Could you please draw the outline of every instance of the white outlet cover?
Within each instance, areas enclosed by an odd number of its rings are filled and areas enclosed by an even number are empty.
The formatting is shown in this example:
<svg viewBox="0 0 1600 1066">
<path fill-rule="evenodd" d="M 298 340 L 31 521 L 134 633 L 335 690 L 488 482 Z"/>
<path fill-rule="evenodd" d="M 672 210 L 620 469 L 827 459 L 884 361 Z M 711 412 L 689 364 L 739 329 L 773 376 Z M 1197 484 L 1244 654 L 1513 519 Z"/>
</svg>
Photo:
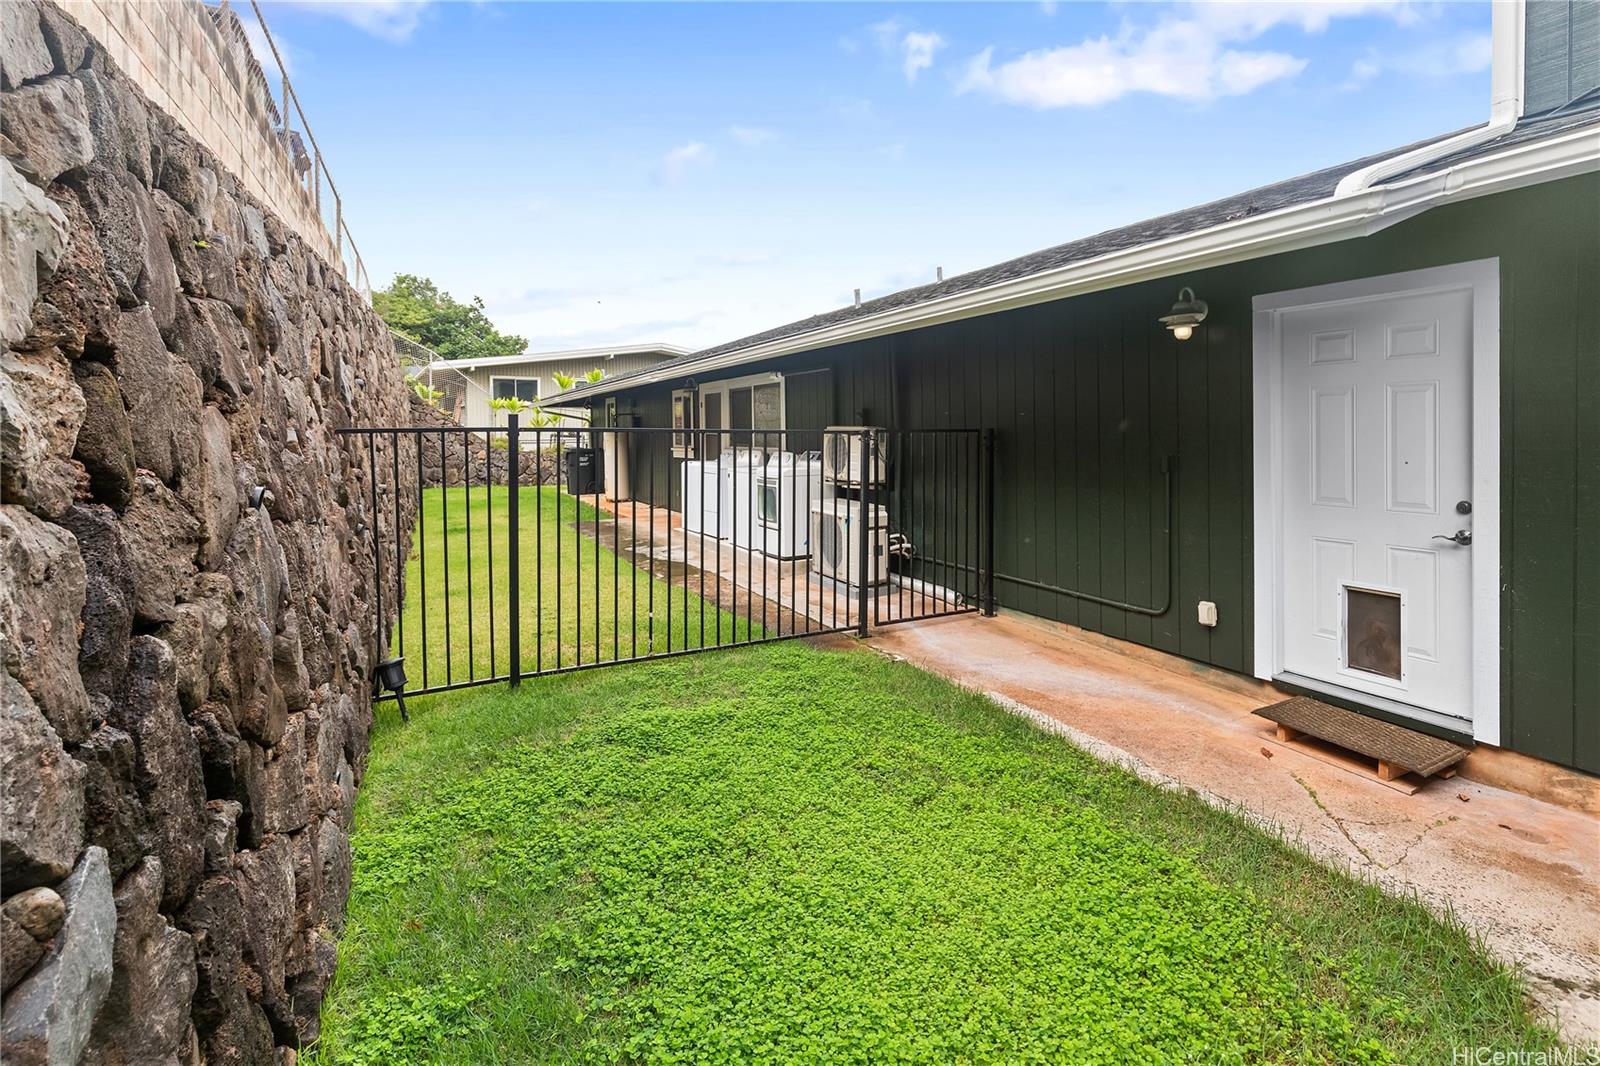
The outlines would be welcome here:
<svg viewBox="0 0 1600 1066">
<path fill-rule="evenodd" d="M 1200 601 L 1198 605 L 1197 618 L 1199 624 L 1209 627 L 1215 627 L 1218 623 L 1218 614 L 1217 605 L 1211 601 Z"/>
</svg>

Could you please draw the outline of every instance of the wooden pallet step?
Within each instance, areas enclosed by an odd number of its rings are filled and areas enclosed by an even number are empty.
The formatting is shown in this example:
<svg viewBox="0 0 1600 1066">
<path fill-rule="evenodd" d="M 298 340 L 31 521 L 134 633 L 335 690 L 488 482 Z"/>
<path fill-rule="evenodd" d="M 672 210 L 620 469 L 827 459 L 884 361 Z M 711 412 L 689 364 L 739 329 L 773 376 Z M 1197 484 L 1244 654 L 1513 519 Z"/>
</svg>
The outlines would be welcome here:
<svg viewBox="0 0 1600 1066">
<path fill-rule="evenodd" d="M 1453 766 L 1471 752 L 1472 748 L 1299 695 L 1252 712 L 1275 724 L 1277 742 L 1410 793 L 1417 789 L 1401 780 L 1409 772 L 1421 777 L 1454 775 Z M 1364 756 L 1371 764 L 1351 756 Z"/>
</svg>

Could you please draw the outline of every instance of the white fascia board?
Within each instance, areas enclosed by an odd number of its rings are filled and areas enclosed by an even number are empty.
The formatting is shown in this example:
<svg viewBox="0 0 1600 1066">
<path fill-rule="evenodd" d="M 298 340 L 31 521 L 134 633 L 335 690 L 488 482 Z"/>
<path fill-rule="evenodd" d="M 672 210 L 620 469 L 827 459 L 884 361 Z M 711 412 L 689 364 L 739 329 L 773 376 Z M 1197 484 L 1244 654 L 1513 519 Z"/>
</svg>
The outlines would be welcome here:
<svg viewBox="0 0 1600 1066">
<path fill-rule="evenodd" d="M 1442 204 L 1510 190 L 1600 170 L 1600 129 L 1590 126 L 1467 161 L 1440 172 L 1274 211 L 1067 265 L 1060 268 L 864 317 L 689 363 L 648 371 L 619 382 L 579 387 L 550 399 L 574 403 L 632 388 L 835 345 L 1006 310 L 1367 235 Z"/>
<path fill-rule="evenodd" d="M 463 360 L 438 359 L 426 366 L 434 368 L 448 367 L 470 370 L 525 364 L 537 364 L 621 355 L 661 353 L 675 358 L 691 354 L 691 349 L 669 344 L 632 344 L 626 345 L 524 353 L 515 355 Z"/>
</svg>

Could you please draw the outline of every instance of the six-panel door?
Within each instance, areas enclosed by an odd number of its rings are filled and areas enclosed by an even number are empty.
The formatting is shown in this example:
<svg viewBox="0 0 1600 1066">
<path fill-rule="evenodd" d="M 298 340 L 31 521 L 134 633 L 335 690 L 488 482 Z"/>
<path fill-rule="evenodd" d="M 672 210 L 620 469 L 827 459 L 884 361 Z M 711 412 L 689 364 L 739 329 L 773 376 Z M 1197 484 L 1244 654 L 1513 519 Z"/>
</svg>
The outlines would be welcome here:
<svg viewBox="0 0 1600 1066">
<path fill-rule="evenodd" d="M 1340 303 L 1286 312 L 1281 323 L 1283 402 L 1283 666 L 1288 671 L 1471 721 L 1471 544 L 1440 538 L 1466 532 L 1458 541 L 1471 541 L 1471 427 L 1472 297 L 1470 289 Z"/>
</svg>

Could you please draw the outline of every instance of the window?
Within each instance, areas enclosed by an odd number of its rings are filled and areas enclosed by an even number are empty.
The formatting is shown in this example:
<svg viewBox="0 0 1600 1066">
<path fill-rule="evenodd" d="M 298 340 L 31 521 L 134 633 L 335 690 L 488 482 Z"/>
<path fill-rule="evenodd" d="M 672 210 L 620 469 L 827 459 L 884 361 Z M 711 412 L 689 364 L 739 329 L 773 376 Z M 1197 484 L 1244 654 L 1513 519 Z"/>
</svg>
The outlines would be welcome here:
<svg viewBox="0 0 1600 1066">
<path fill-rule="evenodd" d="M 728 394 L 730 419 L 730 428 L 736 431 L 753 429 L 754 412 L 751 388 L 744 387 L 730 390 Z M 748 433 L 735 433 L 736 444 L 748 445 L 749 441 Z"/>
<path fill-rule="evenodd" d="M 491 398 L 496 399 L 514 398 L 529 403 L 537 402 L 539 392 L 539 381 L 535 378 L 493 377 L 491 381 Z"/>
<path fill-rule="evenodd" d="M 693 431 L 697 429 L 697 409 L 694 390 L 675 390 L 672 395 L 672 456 L 680 458 L 694 458 Z"/>
<path fill-rule="evenodd" d="M 699 407 L 704 429 L 733 431 L 707 435 L 706 451 L 711 455 L 728 446 L 747 446 L 757 442 L 772 448 L 779 447 L 780 437 L 775 433 L 763 440 L 761 430 L 779 431 L 784 428 L 784 384 L 780 375 L 770 373 L 704 384 L 699 388 Z"/>
<path fill-rule="evenodd" d="M 759 432 L 764 430 L 781 431 L 784 427 L 783 409 L 783 388 L 780 382 L 756 385 L 752 390 L 753 406 L 753 428 L 757 430 L 756 443 L 769 449 L 782 449 L 783 437 L 779 431 L 766 435 Z"/>
</svg>

